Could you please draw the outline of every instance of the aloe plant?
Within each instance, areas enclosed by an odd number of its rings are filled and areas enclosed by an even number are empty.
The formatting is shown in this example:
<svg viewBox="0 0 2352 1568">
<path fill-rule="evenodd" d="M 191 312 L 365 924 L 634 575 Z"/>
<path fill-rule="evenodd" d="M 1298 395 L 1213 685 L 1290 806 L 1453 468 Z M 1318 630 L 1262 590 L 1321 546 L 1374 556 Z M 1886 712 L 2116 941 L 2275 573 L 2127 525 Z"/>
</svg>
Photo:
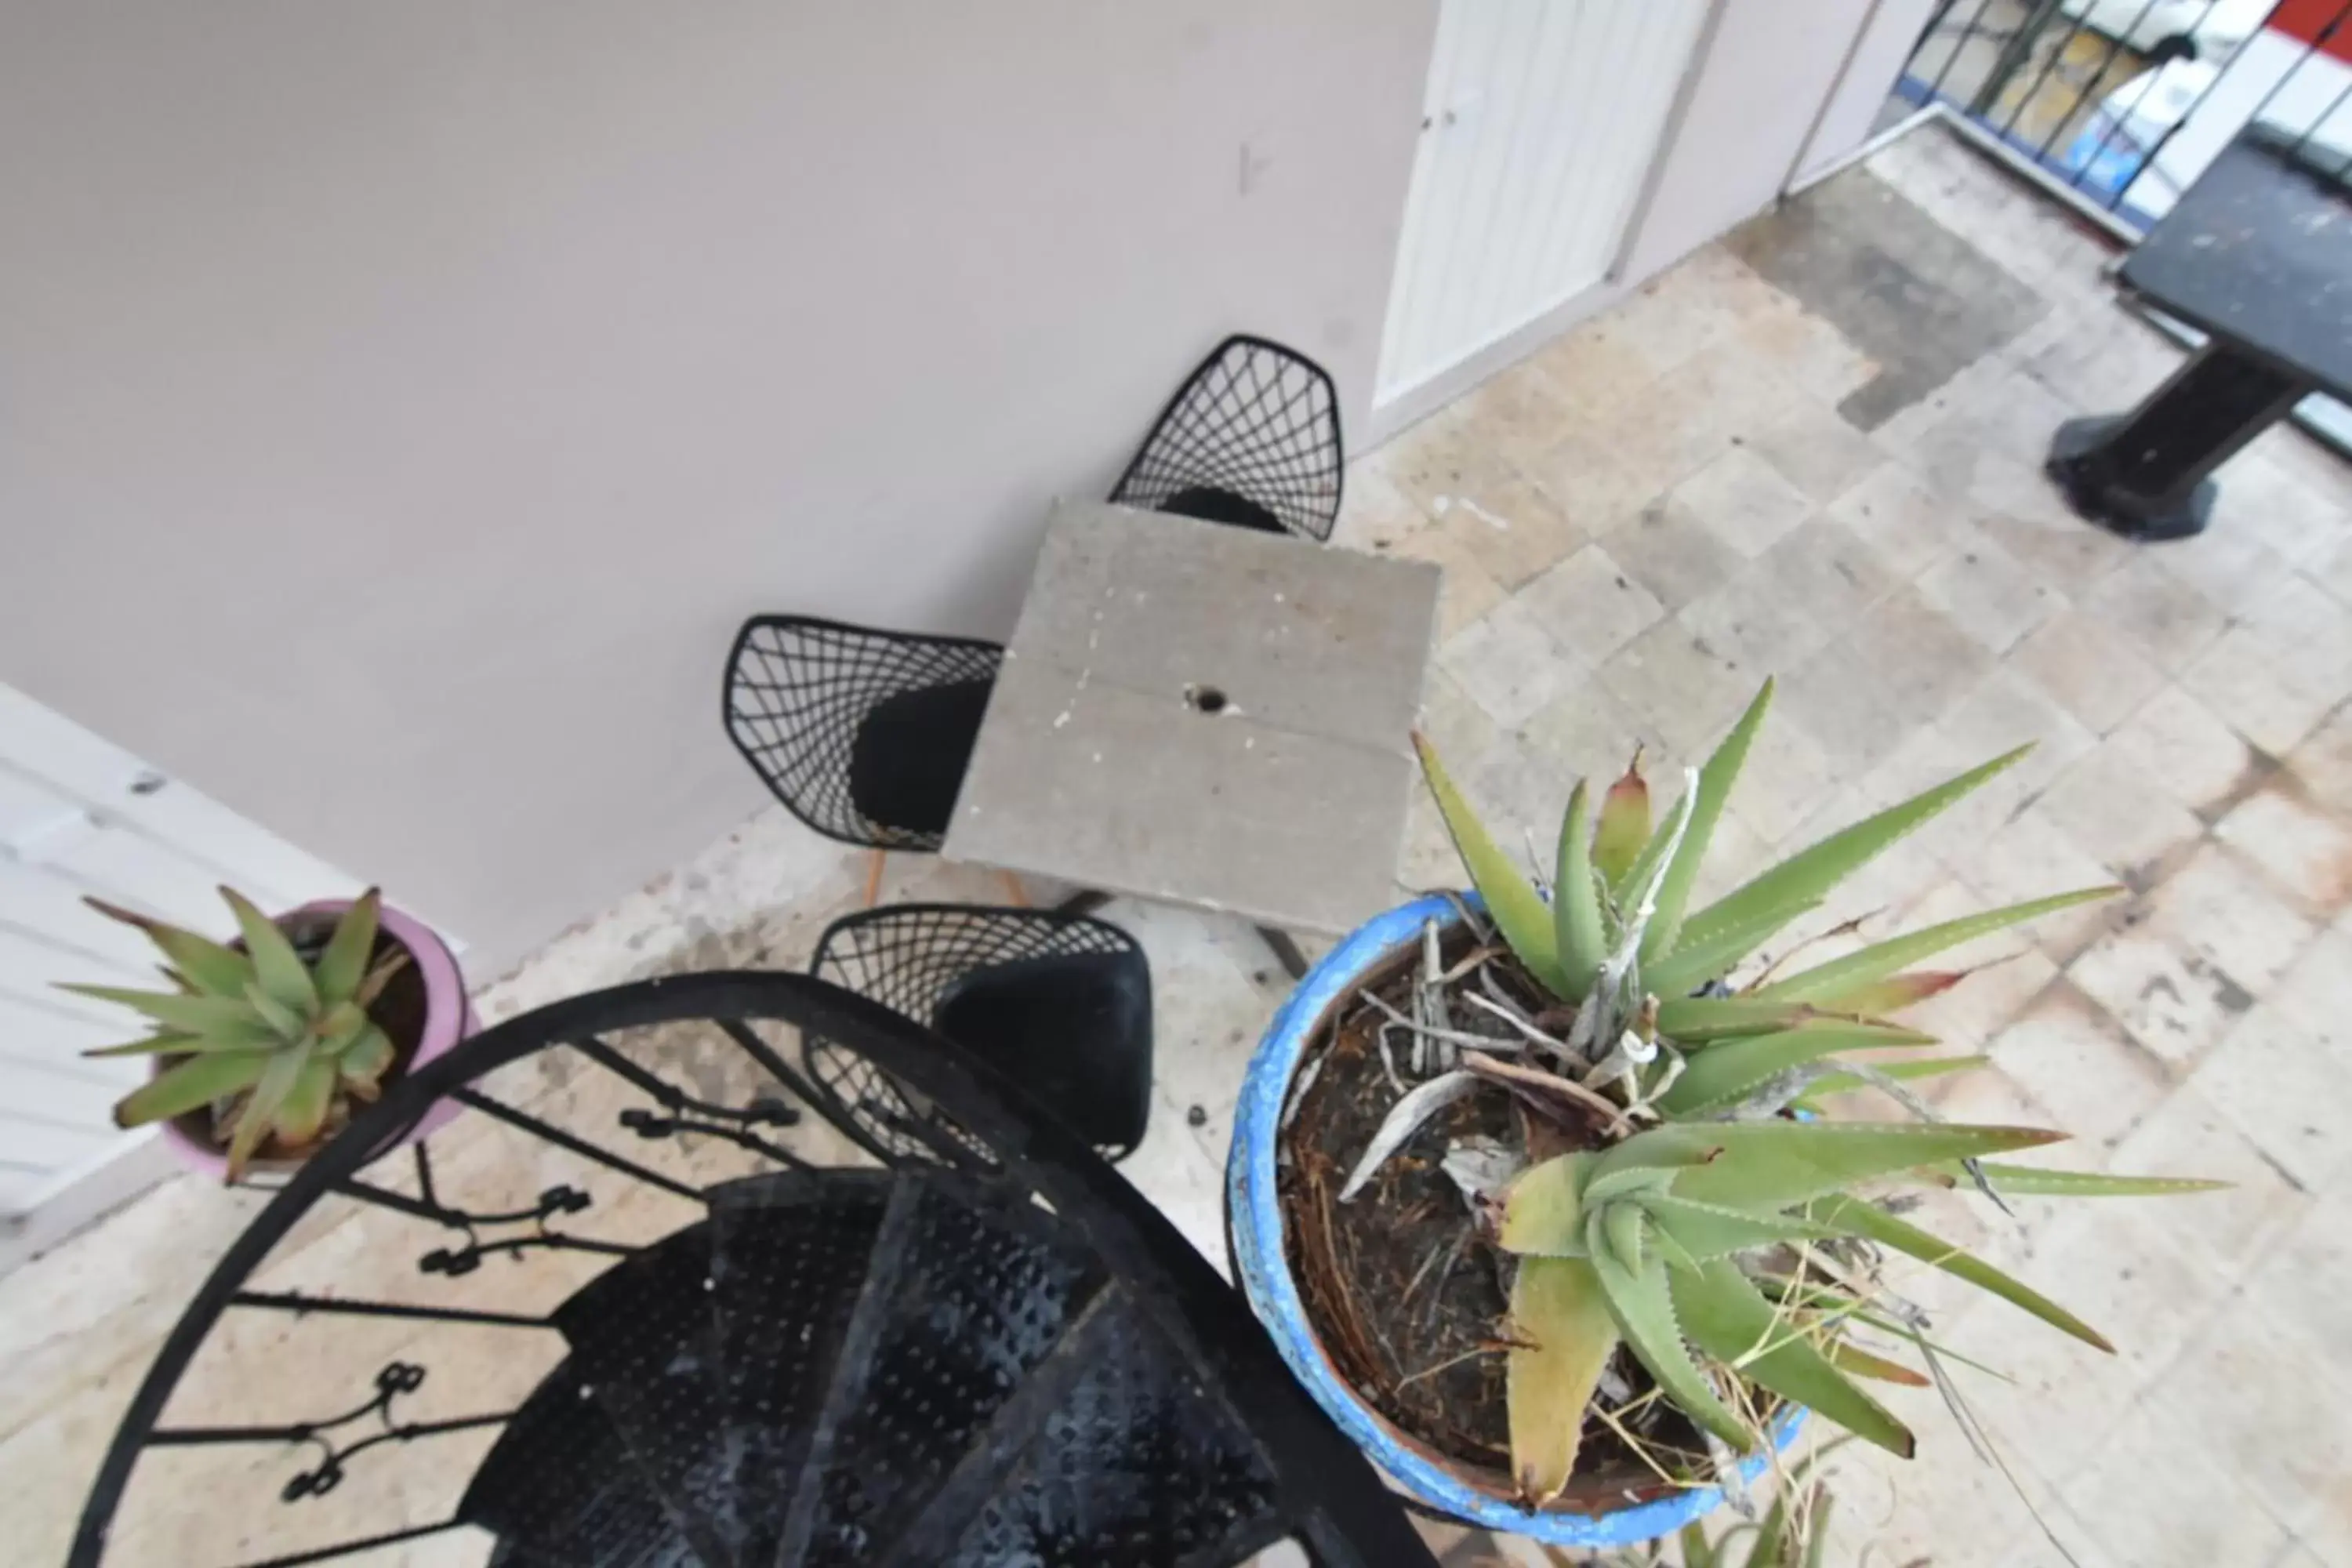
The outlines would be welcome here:
<svg viewBox="0 0 2352 1568">
<path fill-rule="evenodd" d="M 1982 935 L 2121 890 L 2099 886 L 2019 903 L 1872 943 L 1814 966 L 1729 987 L 1725 978 L 1876 856 L 2020 759 L 2012 751 L 1821 840 L 1701 909 L 1688 907 L 1707 847 L 1771 700 L 1769 680 L 1668 812 L 1655 822 L 1638 758 L 1594 806 L 1586 784 L 1575 786 L 1544 889 L 1496 842 L 1425 741 L 1416 738 L 1428 783 L 1492 924 L 1530 979 L 1554 1000 L 1537 1018 L 1573 1018 L 1555 1036 L 1521 1018 L 1514 1026 L 1558 1078 L 1622 1110 L 1596 1144 L 1527 1166 L 1489 1207 L 1497 1245 L 1517 1260 L 1506 1332 L 1511 1457 L 1522 1498 L 1539 1506 L 1569 1482 L 1587 1411 L 1620 1344 L 1646 1369 L 1662 1396 L 1737 1454 L 1759 1448 L 1775 1397 L 1809 1407 L 1867 1440 L 1907 1458 L 1912 1432 L 1856 1384 L 1856 1377 L 1925 1384 L 1919 1373 L 1846 1342 L 1855 1322 L 1891 1322 L 1869 1286 L 1832 1263 L 1892 1250 L 1926 1261 L 2104 1351 L 2112 1348 L 2090 1326 L 2020 1281 L 1903 1220 L 1864 1194 L 1874 1184 L 1969 1183 L 1989 1193 L 2118 1195 L 2196 1191 L 2217 1184 L 2044 1172 L 1986 1162 L 2060 1138 L 2031 1127 L 1942 1125 L 1906 1086 L 1916 1079 L 1985 1066 L 1983 1057 L 1885 1058 L 1937 1043 L 1886 1016 L 1957 984 L 1961 973 L 1916 967 Z M 1805 1116 L 1835 1091 L 1881 1088 L 1922 1120 L 1853 1123 Z M 1497 1079 L 1493 1064 L 1468 1059 L 1474 1078 Z"/>
<path fill-rule="evenodd" d="M 169 1064 L 114 1106 L 115 1121 L 126 1129 L 212 1107 L 216 1131 L 226 1137 L 228 1176 L 234 1181 L 271 1135 L 287 1150 L 307 1146 L 354 1100 L 373 1100 L 396 1056 L 394 1045 L 368 1011 L 408 956 L 398 947 L 371 964 L 378 931 L 381 896 L 372 888 L 343 912 L 314 961 L 307 961 L 285 932 L 242 895 L 223 888 L 241 935 L 232 946 L 92 899 L 88 901 L 102 914 L 144 932 L 158 948 L 171 989 L 159 991 L 78 984 L 62 989 L 130 1008 L 151 1021 L 152 1032 L 140 1039 L 88 1052 L 90 1057 L 153 1056 Z"/>
</svg>

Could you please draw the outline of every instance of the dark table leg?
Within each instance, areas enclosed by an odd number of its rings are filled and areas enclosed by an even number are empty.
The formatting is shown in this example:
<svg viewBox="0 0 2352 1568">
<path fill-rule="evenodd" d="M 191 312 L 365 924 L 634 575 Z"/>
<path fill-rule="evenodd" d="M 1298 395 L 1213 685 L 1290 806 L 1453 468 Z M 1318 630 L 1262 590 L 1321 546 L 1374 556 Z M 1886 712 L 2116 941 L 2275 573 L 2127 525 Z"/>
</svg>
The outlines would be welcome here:
<svg viewBox="0 0 2352 1568">
<path fill-rule="evenodd" d="M 2045 468 L 2078 513 L 2126 537 L 2157 542 L 2193 535 L 2206 527 L 2216 493 L 2211 471 L 2291 409 L 2313 384 L 2215 338 L 2129 414 L 2068 420 L 2054 435 Z"/>
<path fill-rule="evenodd" d="M 1289 934 L 1277 929 L 1261 925 L 1255 929 L 1293 980 L 1302 979 L 1307 972 L 1308 964 L 1302 952 Z"/>
</svg>

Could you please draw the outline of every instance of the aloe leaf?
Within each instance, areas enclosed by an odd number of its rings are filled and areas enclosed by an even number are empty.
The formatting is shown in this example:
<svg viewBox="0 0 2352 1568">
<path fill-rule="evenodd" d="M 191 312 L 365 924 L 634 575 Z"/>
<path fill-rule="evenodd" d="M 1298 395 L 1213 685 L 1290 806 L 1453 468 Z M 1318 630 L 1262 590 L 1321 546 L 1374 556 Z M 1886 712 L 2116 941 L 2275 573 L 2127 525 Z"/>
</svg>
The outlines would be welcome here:
<svg viewBox="0 0 2352 1568">
<path fill-rule="evenodd" d="M 1613 889 L 1622 887 L 1652 834 L 1651 809 L 1647 783 L 1640 772 L 1640 755 L 1638 750 L 1625 773 L 1612 784 L 1603 797 L 1591 850 L 1594 867 L 1605 884 Z"/>
<path fill-rule="evenodd" d="M 1659 1033 L 1686 1046 L 1789 1028 L 1824 1011 L 1809 1004 L 1759 1000 L 1746 996 L 1707 997 L 1664 997 L 1658 1007 L 1657 1025 Z"/>
<path fill-rule="evenodd" d="M 180 1062 L 129 1094 L 113 1108 L 117 1125 L 130 1128 L 190 1112 L 257 1083 L 277 1053 L 266 1051 L 205 1053 Z"/>
<path fill-rule="evenodd" d="M 376 943 L 379 925 L 381 898 L 379 890 L 371 887 L 341 914 L 313 973 L 318 994 L 327 1008 L 353 998 L 364 976 Z"/>
<path fill-rule="evenodd" d="M 285 1050 L 272 1054 L 238 1115 L 226 1152 L 227 1180 L 233 1183 L 241 1178 L 251 1157 L 275 1125 L 277 1117 L 311 1058 L 300 1052 Z"/>
<path fill-rule="evenodd" d="M 1518 867 L 1494 841 L 1473 809 L 1450 779 L 1431 743 L 1416 732 L 1414 740 L 1427 782 L 1473 884 L 1507 943 L 1537 979 L 1555 994 L 1567 995 L 1568 981 L 1559 964 L 1553 915 Z"/>
<path fill-rule="evenodd" d="M 279 1040 L 244 999 L 152 992 L 105 985 L 65 984 L 59 989 L 130 1008 L 174 1031 L 204 1036 L 230 1047 L 270 1048 Z"/>
<path fill-rule="evenodd" d="M 1931 1233 L 1914 1226 L 1864 1200 L 1842 1194 L 1811 1205 L 1811 1216 L 1916 1258 L 2001 1298 L 2090 1345 L 2111 1353 L 2114 1345 L 2077 1317 L 2020 1281 Z"/>
<path fill-rule="evenodd" d="M 235 913 L 259 985 L 289 1010 L 306 1018 L 316 1015 L 320 996 L 310 971 L 284 932 L 248 900 L 233 889 L 223 887 L 221 893 Z"/>
<path fill-rule="evenodd" d="M 140 931 L 149 938 L 194 990 L 208 995 L 238 996 L 245 984 L 253 977 L 252 961 L 232 948 L 189 931 L 146 917 L 96 898 L 86 898 L 84 901 L 100 913 Z"/>
<path fill-rule="evenodd" d="M 371 967 L 352 997 L 352 1001 L 362 1008 L 372 1006 L 391 980 L 410 963 L 410 955 L 405 949 L 395 947 L 389 951 Z"/>
<path fill-rule="evenodd" d="M 1690 1054 L 1683 1071 L 1658 1103 L 1668 1116 L 1690 1116 L 1727 1103 L 1777 1074 L 1830 1055 L 1851 1050 L 1936 1045 L 1936 1037 L 1888 1025 L 1817 1019 L 1792 1030 L 1721 1042 Z"/>
<path fill-rule="evenodd" d="M 1823 1355 L 1841 1370 L 1853 1375 L 1908 1387 L 1931 1387 L 1932 1379 L 1912 1368 L 1876 1354 L 1843 1340 L 1833 1338 L 1822 1348 Z"/>
<path fill-rule="evenodd" d="M 1779 930 L 1820 905 L 1820 900 L 1810 900 L 1766 911 L 1751 921 L 1721 927 L 1678 946 L 1673 952 L 1646 965 L 1642 974 L 1645 987 L 1662 997 L 1684 995 L 1706 982 L 1721 976 Z"/>
<path fill-rule="evenodd" d="M 348 1091 L 361 1100 L 373 1100 L 383 1077 L 389 1070 L 396 1056 L 395 1048 L 382 1029 L 369 1023 L 354 1042 L 337 1058 L 337 1075 Z"/>
<path fill-rule="evenodd" d="M 1564 984 L 1559 994 L 1573 1002 L 1582 1001 L 1607 952 L 1591 856 L 1591 822 L 1587 784 L 1580 779 L 1570 796 L 1558 847 L 1553 900 L 1557 960 Z"/>
<path fill-rule="evenodd" d="M 1942 923 L 1881 942 L 1828 963 L 1757 988 L 1752 994 L 1759 997 L 1811 1001 L 1829 1007 L 1853 1005 L 1848 993 L 1893 974 L 1933 954 L 2032 919 L 2125 891 L 2120 886 L 2100 886 L 2021 902 Z"/>
<path fill-rule="evenodd" d="M 1758 1435 L 1719 1399 L 1712 1384 L 1689 1353 L 1676 1314 L 1664 1259 L 1652 1258 L 1649 1267 L 1637 1274 L 1624 1269 L 1605 1254 L 1592 1258 L 1593 1272 L 1601 1284 L 1610 1313 L 1624 1339 L 1674 1406 L 1744 1455 L 1758 1447 Z"/>
<path fill-rule="evenodd" d="M 1692 1342 L 1713 1357 L 1736 1366 L 1742 1376 L 1830 1419 L 1865 1440 L 1907 1459 L 1913 1453 L 1914 1440 L 1909 1429 L 1840 1373 L 1790 1321 L 1779 1314 L 1731 1261 L 1718 1258 L 1696 1273 L 1672 1277 L 1673 1301 Z"/>
<path fill-rule="evenodd" d="M 1832 835 L 1764 872 L 1690 919 L 1689 927 L 1693 939 L 1721 927 L 1747 923 L 1773 909 L 1824 897 L 1843 879 L 2023 756 L 2032 747 L 2018 748 Z"/>
<path fill-rule="evenodd" d="M 337 1063 L 323 1056 L 312 1056 L 302 1063 L 286 1097 L 274 1116 L 274 1125 L 287 1142 L 298 1146 L 306 1145 L 317 1137 L 329 1113 L 338 1079 Z"/>
<path fill-rule="evenodd" d="M 304 1038 L 310 1030 L 308 1021 L 290 1011 L 262 987 L 257 980 L 249 984 L 245 998 L 253 1015 L 258 1018 L 284 1043 L 292 1044 Z"/>
<path fill-rule="evenodd" d="M 1667 1195 L 1643 1202 L 1660 1236 L 1669 1238 L 1696 1266 L 1739 1250 L 1786 1242 L 1831 1238 L 1839 1233 L 1828 1226 L 1788 1215 L 1756 1213 Z"/>
<path fill-rule="evenodd" d="M 1508 1252 L 1541 1257 L 1580 1257 L 1584 1254 L 1582 1186 L 1594 1157 L 1586 1152 L 1563 1154 L 1528 1168 L 1513 1182 L 1505 1195 L 1496 1244 Z"/>
<path fill-rule="evenodd" d="M 1608 1205 L 1601 1211 L 1604 1236 L 1610 1254 L 1618 1264 L 1629 1272 L 1638 1274 L 1643 1270 L 1645 1258 L 1643 1230 L 1645 1220 L 1643 1210 L 1634 1204 L 1622 1202 Z"/>
<path fill-rule="evenodd" d="M 1903 1082 L 1984 1068 L 1991 1065 L 1991 1058 L 1987 1055 L 1974 1054 L 1916 1060 L 1876 1063 L 1877 1072 Z M 1832 1073 L 1816 1081 L 1809 1089 L 1807 1099 L 1817 1100 L 1869 1087 L 1864 1079 L 1854 1074 Z"/>
<path fill-rule="evenodd" d="M 1591 1205 L 1633 1196 L 1664 1194 L 1669 1188 L 1675 1173 L 1673 1167 L 1626 1167 L 1586 1182 L 1580 1195 L 1583 1203 Z"/>
<path fill-rule="evenodd" d="M 1834 1001 L 1822 1004 L 1838 1012 L 1877 1017 L 1891 1016 L 1948 990 L 1975 972 L 1971 970 L 1953 971 L 1920 971 L 1895 975 L 1879 981 L 1840 989 Z"/>
<path fill-rule="evenodd" d="M 194 1055 L 225 1048 L 201 1037 L 164 1030 L 144 1038 L 119 1045 L 85 1050 L 79 1054 L 89 1058 L 106 1058 L 169 1054 L 177 1055 Z"/>
<path fill-rule="evenodd" d="M 1674 1186 L 1675 1195 L 1754 1212 L 1778 1209 L 1895 1172 L 1953 1160 L 1981 1157 L 2054 1142 L 2063 1136 L 2045 1130 L 2000 1126 L 1895 1123 L 1776 1121 L 1757 1123 L 1677 1123 L 1652 1130 L 1621 1144 L 1600 1161 L 1595 1173 L 1605 1173 L 1622 1155 L 1650 1140 L 1676 1141 L 1685 1148 L 1720 1150 L 1717 1158 L 1682 1172 Z"/>
<path fill-rule="evenodd" d="M 1774 683 L 1769 678 L 1700 771 L 1690 818 L 1679 845 L 1660 879 L 1654 915 L 1643 937 L 1642 954 L 1645 963 L 1656 955 L 1672 952 L 1678 945 L 1683 916 L 1716 828 L 1773 696 Z"/>
<path fill-rule="evenodd" d="M 1707 1541 L 1703 1525 L 1696 1521 L 1683 1525 L 1676 1539 L 1680 1547 L 1683 1568 L 1718 1568 L 1718 1560 Z M 1759 1561 L 1754 1568 L 1769 1568 L 1766 1562 Z"/>
<path fill-rule="evenodd" d="M 1511 1348 L 1507 1360 L 1507 1387 L 1513 1471 L 1524 1500 L 1538 1506 L 1560 1493 L 1572 1472 L 1584 1416 L 1619 1337 L 1591 1266 L 1577 1259 L 1532 1258 L 1520 1263 L 1510 1303 Z"/>
<path fill-rule="evenodd" d="M 2228 1189 L 2234 1184 L 2209 1179 L 2115 1175 L 2094 1173 L 2043 1169 L 1985 1163 L 1979 1169 L 2002 1193 L 2023 1196 L 2147 1196 L 2179 1195 Z"/>
</svg>

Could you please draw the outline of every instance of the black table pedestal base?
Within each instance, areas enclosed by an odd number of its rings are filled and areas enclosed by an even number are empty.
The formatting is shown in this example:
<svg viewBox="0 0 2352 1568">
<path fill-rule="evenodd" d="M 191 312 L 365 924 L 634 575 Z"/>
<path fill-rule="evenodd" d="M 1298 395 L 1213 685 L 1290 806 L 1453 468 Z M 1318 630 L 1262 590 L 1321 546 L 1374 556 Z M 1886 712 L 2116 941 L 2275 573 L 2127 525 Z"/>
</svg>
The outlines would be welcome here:
<svg viewBox="0 0 2352 1568">
<path fill-rule="evenodd" d="M 2293 407 L 2311 388 L 2310 382 L 2215 340 L 2203 348 L 2136 408 L 2126 415 L 2074 419 L 2059 426 L 2044 468 L 2078 513 L 2123 536 L 2146 541 L 2174 540 L 2200 532 L 2208 523 L 2216 495 L 2212 471 Z"/>
</svg>

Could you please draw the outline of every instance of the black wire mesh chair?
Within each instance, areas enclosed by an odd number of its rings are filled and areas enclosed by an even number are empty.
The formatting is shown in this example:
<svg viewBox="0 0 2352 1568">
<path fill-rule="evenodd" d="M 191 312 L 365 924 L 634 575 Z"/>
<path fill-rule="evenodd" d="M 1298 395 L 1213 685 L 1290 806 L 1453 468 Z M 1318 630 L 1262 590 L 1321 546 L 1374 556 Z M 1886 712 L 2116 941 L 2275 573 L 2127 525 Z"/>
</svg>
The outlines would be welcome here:
<svg viewBox="0 0 2352 1568">
<path fill-rule="evenodd" d="M 1320 542 L 1328 540 L 1339 513 L 1343 464 L 1342 440 L 1334 384 L 1322 367 L 1282 344 L 1238 334 L 1224 341 L 1177 390 L 1108 498 L 1113 502 L 1275 532 L 1289 531 Z"/>
<path fill-rule="evenodd" d="M 1023 1084 L 1027 1093 L 1111 1161 L 1122 1159 L 1140 1143 L 1149 1121 L 1152 1069 L 1151 989 L 1147 956 L 1133 937 L 1115 925 L 1080 914 L 1038 910 L 951 904 L 907 904 L 861 912 L 836 921 L 822 934 L 809 971 L 935 1030 Z M 904 1156 L 919 1152 L 921 1141 L 901 1128 L 931 1113 L 855 1050 L 842 1050 L 818 1034 L 803 1035 L 803 1064 L 815 1089 L 833 1097 L 828 1110 L 856 1123 L 869 1140 Z"/>
<path fill-rule="evenodd" d="M 1001 646 L 980 640 L 898 633 L 795 616 L 762 616 L 745 622 L 730 654 L 724 698 L 724 718 L 732 742 L 781 802 L 808 826 L 843 842 L 880 850 L 939 850 L 1003 658 Z"/>
<path fill-rule="evenodd" d="M 198 1290 L 131 1400 L 82 1510 L 68 1568 L 166 1561 L 178 1568 L 296 1568 L 343 1559 L 469 1561 L 512 1568 L 795 1568 L 852 1563 L 920 1568 L 1217 1568 L 1288 1538 L 1325 1568 L 1435 1568 L 1373 1470 L 1294 1382 L 1243 1301 L 1149 1203 L 1000 1073 L 884 1007 L 807 976 L 726 972 L 639 983 L 567 1000 L 500 1024 L 402 1081 L 292 1175 Z M 921 1154 L 890 1158 L 785 1060 L 793 1031 L 818 1034 L 953 1118 L 956 1140 L 911 1122 Z M 388 1147 L 449 1100 L 472 1110 L 401 1150 Z"/>
</svg>

